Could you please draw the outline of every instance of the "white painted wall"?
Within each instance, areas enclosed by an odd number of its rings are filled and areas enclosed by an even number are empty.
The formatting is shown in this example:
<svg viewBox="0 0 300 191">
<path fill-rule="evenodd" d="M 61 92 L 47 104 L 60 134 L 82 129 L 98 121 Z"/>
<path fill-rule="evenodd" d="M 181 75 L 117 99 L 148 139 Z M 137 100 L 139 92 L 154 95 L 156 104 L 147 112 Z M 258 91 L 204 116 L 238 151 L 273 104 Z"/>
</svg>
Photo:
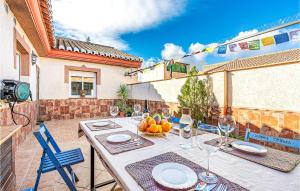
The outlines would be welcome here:
<svg viewBox="0 0 300 191">
<path fill-rule="evenodd" d="M 300 63 L 296 64 L 288 64 L 279 66 L 260 68 L 248 70 L 244 70 L 231 72 L 231 77 L 227 80 L 231 81 L 231 87 L 229 84 L 229 96 L 233 100 L 227 104 L 232 107 L 241 108 L 265 109 L 274 110 L 282 110 L 300 112 Z M 131 99 L 145 99 L 170 102 L 178 102 L 176 97 L 180 94 L 180 89 L 184 82 L 185 78 L 177 79 L 154 82 L 142 83 L 131 85 Z M 222 72 L 211 74 L 213 85 L 213 90 L 218 106 L 224 106 L 224 73 Z M 204 76 L 200 76 L 200 78 L 204 78 Z"/>
<path fill-rule="evenodd" d="M 159 64 L 155 66 L 152 70 L 148 69 L 143 71 L 143 73 L 138 73 L 138 80 L 141 82 L 145 82 L 157 80 L 163 80 L 164 78 L 164 64 Z"/>
<path fill-rule="evenodd" d="M 60 59 L 56 59 L 41 57 L 40 60 L 40 99 L 69 99 L 69 84 L 64 82 L 64 65 L 82 67 L 80 66 L 84 65 L 88 68 L 96 68 L 101 69 L 101 84 L 97 86 L 97 99 L 113 99 L 117 98 L 116 92 L 119 88 L 120 84 L 126 84 L 136 82 L 136 78 L 126 77 L 124 76 L 125 72 L 130 69 L 123 67 L 106 65 L 89 63 L 76 61 L 72 61 Z"/>
<path fill-rule="evenodd" d="M 281 66 L 271 67 L 240 71 L 232 72 L 232 107 L 243 107 L 263 109 L 284 110 L 300 112 L 300 63 L 296 64 L 282 65 Z"/>
<path fill-rule="evenodd" d="M 30 53 L 33 49 L 35 53 L 36 52 L 33 46 L 26 35 L 21 27 L 18 22 L 14 23 L 14 16 L 12 12 L 8 9 L 8 13 L 6 12 L 5 7 L 5 0 L 0 0 L 0 80 L 5 79 L 10 79 L 19 80 L 19 74 L 18 69 L 14 69 L 14 58 L 13 41 L 13 37 L 14 27 L 18 31 L 25 40 L 25 42 L 30 46 Z M 32 92 L 33 98 L 35 101 L 36 97 L 36 65 L 32 66 L 30 62 L 30 77 L 21 77 L 21 81 L 24 81 L 30 83 L 30 88 Z"/>
<path fill-rule="evenodd" d="M 180 90 L 186 80 L 186 78 L 178 78 L 180 79 L 162 80 L 164 81 L 149 82 L 134 84 L 130 86 L 131 88 L 131 99 L 139 99 L 143 100 L 146 99 L 156 101 L 174 102 L 176 103 L 178 102 L 177 98 L 180 93 Z M 223 95 L 224 90 L 223 77 L 224 77 L 223 73 L 218 73 L 211 75 L 211 76 L 213 83 L 213 91 L 215 95 L 217 103 L 220 105 L 223 105 L 224 96 Z M 199 76 L 200 79 L 206 79 L 206 76 Z"/>
</svg>

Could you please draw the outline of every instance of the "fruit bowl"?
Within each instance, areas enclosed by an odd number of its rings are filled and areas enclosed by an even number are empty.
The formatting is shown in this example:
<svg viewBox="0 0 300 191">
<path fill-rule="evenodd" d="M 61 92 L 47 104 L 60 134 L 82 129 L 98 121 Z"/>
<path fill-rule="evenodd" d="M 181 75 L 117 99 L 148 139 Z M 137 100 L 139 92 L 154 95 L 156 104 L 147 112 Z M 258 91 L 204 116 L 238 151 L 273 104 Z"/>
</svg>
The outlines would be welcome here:
<svg viewBox="0 0 300 191">
<path fill-rule="evenodd" d="M 143 131 L 145 132 L 141 131 L 140 131 L 142 134 L 151 136 L 155 136 L 162 137 L 167 135 L 168 134 L 164 132 L 160 133 L 154 133 Z"/>
<path fill-rule="evenodd" d="M 169 131 L 170 131 L 172 126 L 171 125 L 167 120 L 162 118 L 160 115 L 156 114 L 152 117 L 150 116 L 140 122 L 139 127 L 139 131 L 146 135 L 153 136 L 158 136 L 163 137 L 161 136 L 166 136 Z"/>
</svg>

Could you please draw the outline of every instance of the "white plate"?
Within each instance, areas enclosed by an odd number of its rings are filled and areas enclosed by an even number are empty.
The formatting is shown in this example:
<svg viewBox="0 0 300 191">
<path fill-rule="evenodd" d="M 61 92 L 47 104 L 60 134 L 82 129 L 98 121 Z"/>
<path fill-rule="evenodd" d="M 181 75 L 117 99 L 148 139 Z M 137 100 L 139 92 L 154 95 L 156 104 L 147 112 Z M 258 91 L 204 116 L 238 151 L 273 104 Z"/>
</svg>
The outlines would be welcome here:
<svg viewBox="0 0 300 191">
<path fill-rule="evenodd" d="M 187 189 L 193 187 L 197 182 L 197 178 L 198 180 L 196 173 L 190 168 L 184 165 L 177 163 L 173 163 L 169 162 L 171 163 L 163 163 L 158 165 L 153 168 L 152 172 L 152 176 L 156 182 L 163 186 L 167 188 L 176 189 Z"/>
<path fill-rule="evenodd" d="M 267 149 L 264 147 L 260 145 L 248 142 L 242 141 L 236 141 L 231 143 L 232 147 L 234 147 L 234 148 L 248 153 L 257 154 L 265 154 L 267 153 Z"/>
<path fill-rule="evenodd" d="M 113 134 L 115 135 L 111 135 L 106 138 L 107 141 L 109 142 L 116 143 L 120 143 L 128 141 L 131 139 L 131 136 L 127 134 Z"/>
<path fill-rule="evenodd" d="M 100 127 L 106 126 L 110 124 L 109 122 L 105 121 L 101 121 L 99 122 L 93 123 L 93 126 Z"/>
</svg>

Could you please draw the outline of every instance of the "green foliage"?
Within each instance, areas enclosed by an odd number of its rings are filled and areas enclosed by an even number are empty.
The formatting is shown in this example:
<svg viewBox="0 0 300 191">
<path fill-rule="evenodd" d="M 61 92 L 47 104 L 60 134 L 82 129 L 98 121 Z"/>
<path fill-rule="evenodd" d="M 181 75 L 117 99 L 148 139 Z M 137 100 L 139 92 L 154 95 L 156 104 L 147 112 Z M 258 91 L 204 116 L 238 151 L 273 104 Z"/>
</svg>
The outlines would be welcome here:
<svg viewBox="0 0 300 191">
<path fill-rule="evenodd" d="M 181 89 L 180 94 L 178 97 L 179 105 L 179 109 L 186 108 L 190 108 L 191 110 L 191 116 L 194 120 L 194 124 L 195 124 L 200 120 L 205 123 L 208 117 L 208 112 L 210 104 L 210 98 L 211 96 L 210 91 L 210 87 L 207 80 L 206 79 L 202 80 L 201 80 L 196 76 L 198 72 L 195 66 L 194 66 L 188 74 L 188 77 Z"/>
<path fill-rule="evenodd" d="M 120 100 L 118 100 L 116 104 L 119 108 L 119 111 L 126 112 L 127 107 L 127 103 L 129 96 L 129 91 L 127 85 L 123 84 L 121 86 L 120 84 L 119 91 L 118 89 L 117 94 Z"/>
<path fill-rule="evenodd" d="M 183 64 L 178 63 L 174 63 L 173 65 L 168 65 L 167 67 L 167 71 L 170 71 L 171 70 L 171 66 L 172 66 L 172 71 L 174 72 L 187 73 L 187 69 L 185 65 Z"/>
</svg>

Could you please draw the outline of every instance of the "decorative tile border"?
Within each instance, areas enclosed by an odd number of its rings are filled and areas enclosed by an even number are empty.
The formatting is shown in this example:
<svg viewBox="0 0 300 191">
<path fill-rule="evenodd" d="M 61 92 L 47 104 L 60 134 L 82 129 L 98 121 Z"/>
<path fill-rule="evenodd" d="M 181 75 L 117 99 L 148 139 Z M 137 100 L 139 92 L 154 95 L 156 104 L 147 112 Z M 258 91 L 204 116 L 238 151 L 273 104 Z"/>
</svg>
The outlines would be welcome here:
<svg viewBox="0 0 300 191">
<path fill-rule="evenodd" d="M 14 109 L 17 113 L 25 114 L 26 115 L 30 117 L 31 123 L 27 126 L 23 127 L 17 132 L 16 133 L 13 138 L 15 148 L 16 147 L 18 147 L 26 138 L 28 134 L 32 132 L 36 125 L 37 117 L 37 102 L 33 101 L 35 102 L 24 102 L 16 105 Z M 13 125 L 10 108 L 6 107 L 7 108 L 1 108 L 0 111 L 0 129 L 1 127 L 2 126 L 6 126 Z M 18 124 L 23 125 L 27 123 L 27 119 L 19 115 L 14 114 L 14 118 Z"/>
</svg>

